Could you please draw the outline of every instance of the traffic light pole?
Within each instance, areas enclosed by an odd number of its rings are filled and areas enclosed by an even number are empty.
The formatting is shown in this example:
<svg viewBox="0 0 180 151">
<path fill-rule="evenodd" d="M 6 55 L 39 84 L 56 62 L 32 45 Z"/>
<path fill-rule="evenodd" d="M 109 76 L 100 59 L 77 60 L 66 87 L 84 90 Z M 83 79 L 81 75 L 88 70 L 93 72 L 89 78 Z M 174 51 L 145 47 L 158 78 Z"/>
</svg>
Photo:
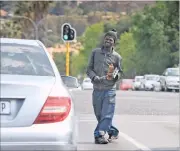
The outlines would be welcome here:
<svg viewBox="0 0 180 151">
<path fill-rule="evenodd" d="M 66 42 L 66 76 L 69 76 L 69 56 L 70 58 L 69 51 L 69 46 L 70 48 L 69 43 L 70 42 Z"/>
<path fill-rule="evenodd" d="M 63 41 L 65 42 L 66 46 L 66 76 L 69 76 L 70 72 L 70 50 L 69 52 L 70 46 L 70 42 L 72 42 L 76 37 L 76 30 L 74 28 L 73 29 L 69 23 L 64 23 L 61 28 L 61 34 L 62 32 L 61 36 Z"/>
</svg>

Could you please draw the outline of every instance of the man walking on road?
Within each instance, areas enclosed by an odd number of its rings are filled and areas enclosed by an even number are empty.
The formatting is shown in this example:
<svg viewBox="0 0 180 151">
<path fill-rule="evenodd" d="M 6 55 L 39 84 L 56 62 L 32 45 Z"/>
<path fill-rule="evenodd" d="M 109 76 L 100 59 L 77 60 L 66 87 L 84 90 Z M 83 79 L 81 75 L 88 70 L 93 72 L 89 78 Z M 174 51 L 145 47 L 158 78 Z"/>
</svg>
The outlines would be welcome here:
<svg viewBox="0 0 180 151">
<path fill-rule="evenodd" d="M 113 139 L 117 139 L 119 131 L 112 124 L 115 109 L 115 105 L 116 99 L 115 101 L 116 93 L 116 82 L 120 79 L 121 67 L 121 62 L 122 58 L 121 57 L 115 50 L 115 43 L 117 39 L 117 34 L 115 30 L 111 30 L 105 34 L 104 39 L 103 45 L 101 48 L 97 48 L 93 50 L 89 60 L 89 63 L 87 69 L 87 75 L 92 81 L 94 90 L 92 95 L 94 112 L 98 122 L 96 129 L 94 131 L 95 143 L 98 144 L 106 144 L 112 140 Z M 107 140 L 104 136 L 107 133 L 106 132 L 108 133 L 109 137 Z M 115 74 L 115 71 L 118 71 L 117 74 Z"/>
</svg>

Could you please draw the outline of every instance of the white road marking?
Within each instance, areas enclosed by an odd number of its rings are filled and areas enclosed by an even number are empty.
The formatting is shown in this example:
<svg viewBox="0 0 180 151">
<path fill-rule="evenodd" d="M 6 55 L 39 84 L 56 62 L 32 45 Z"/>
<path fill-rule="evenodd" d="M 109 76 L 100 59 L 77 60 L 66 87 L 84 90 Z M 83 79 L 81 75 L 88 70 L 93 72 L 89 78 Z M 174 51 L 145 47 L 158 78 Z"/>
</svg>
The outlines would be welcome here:
<svg viewBox="0 0 180 151">
<path fill-rule="evenodd" d="M 150 123 L 159 123 L 170 124 L 177 125 L 179 124 L 178 119 L 178 117 L 170 116 L 165 116 L 167 117 L 161 116 L 163 117 L 155 116 L 125 116 L 115 115 L 114 119 L 120 119 L 124 122 L 127 123 L 145 123 L 143 124 Z M 121 137 L 135 146 L 140 149 L 144 151 L 151 151 L 151 149 L 130 136 L 120 131 L 119 134 L 120 138 Z M 78 116 L 78 121 L 81 122 L 98 122 L 93 114 L 82 114 Z"/>
<path fill-rule="evenodd" d="M 126 134 L 120 131 L 119 132 L 119 136 L 123 138 L 134 145 L 135 146 L 140 149 L 144 151 L 151 151 L 151 149 L 139 142 L 134 139 Z M 79 119 L 79 122 L 96 122 L 95 118 L 94 120 L 92 119 L 88 119 L 90 120 L 86 119 Z"/>
<path fill-rule="evenodd" d="M 125 121 L 127 122 L 140 123 L 168 123 L 175 124 L 179 124 L 179 122 L 171 121 Z M 98 120 L 92 119 L 80 119 L 77 121 L 82 122 L 95 122 Z"/>
<path fill-rule="evenodd" d="M 119 132 L 119 136 L 123 137 L 124 139 L 128 141 L 134 145 L 138 148 L 145 151 L 151 151 L 151 149 L 139 142 L 134 139 L 126 134 L 120 131 Z"/>
<path fill-rule="evenodd" d="M 179 124 L 179 122 L 171 121 L 131 121 L 135 123 L 137 122 L 138 123 L 168 123 L 175 124 Z"/>
<path fill-rule="evenodd" d="M 125 97 L 121 96 L 123 97 L 116 97 L 117 100 L 140 100 L 138 101 L 143 100 L 145 102 L 147 102 L 147 100 L 152 101 L 163 101 L 167 99 L 168 98 L 161 98 L 147 97 L 136 97 L 138 96 L 131 97 L 127 96 L 129 97 Z M 174 100 L 178 101 L 179 100 L 178 97 L 175 97 Z"/>
</svg>

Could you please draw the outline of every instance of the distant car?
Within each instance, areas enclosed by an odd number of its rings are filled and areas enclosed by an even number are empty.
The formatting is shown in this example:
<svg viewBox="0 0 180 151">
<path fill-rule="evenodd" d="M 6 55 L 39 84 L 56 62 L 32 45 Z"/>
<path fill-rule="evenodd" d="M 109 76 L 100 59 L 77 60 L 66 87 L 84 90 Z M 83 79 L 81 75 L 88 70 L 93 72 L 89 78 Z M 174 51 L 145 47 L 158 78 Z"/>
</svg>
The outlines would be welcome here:
<svg viewBox="0 0 180 151">
<path fill-rule="evenodd" d="M 133 90 L 140 90 L 141 88 L 141 83 L 144 77 L 142 76 L 136 76 L 133 81 Z"/>
<path fill-rule="evenodd" d="M 82 83 L 82 89 L 85 90 L 89 90 L 87 89 L 92 90 L 93 88 L 93 84 L 91 83 L 91 79 L 89 78 L 85 78 Z"/>
<path fill-rule="evenodd" d="M 160 76 L 158 75 L 148 74 L 150 75 L 146 74 L 148 75 L 144 75 L 144 78 L 142 83 L 140 84 L 143 86 L 141 86 L 144 90 L 149 91 L 160 91 L 161 87 L 160 86 Z"/>
<path fill-rule="evenodd" d="M 67 88 L 71 91 L 73 91 L 82 90 L 81 85 L 79 83 L 77 78 L 72 76 L 69 76 L 61 75 L 61 77 L 63 81 L 63 82 Z"/>
<path fill-rule="evenodd" d="M 180 72 L 179 68 L 167 68 L 164 72 L 160 79 L 161 86 L 163 91 L 175 90 L 179 90 L 180 88 L 180 80 L 179 75 L 180 77 Z"/>
<path fill-rule="evenodd" d="M 133 79 L 123 79 L 121 83 L 120 84 L 120 90 L 132 90 L 133 86 Z"/>
<path fill-rule="evenodd" d="M 76 140 L 77 134 L 76 122 L 73 99 L 68 91 L 64 86 L 57 68 L 54 62 L 48 53 L 44 45 L 39 40 L 27 40 L 19 39 L 1 38 L 0 41 L 1 46 L 0 53 L 1 63 L 0 74 L 1 78 L 0 83 L 1 87 L 0 100 L 1 135 L 1 150 L 8 150 L 6 151 L 14 150 L 18 151 L 22 150 L 24 151 L 45 150 L 53 151 L 56 150 L 77 150 Z"/>
</svg>

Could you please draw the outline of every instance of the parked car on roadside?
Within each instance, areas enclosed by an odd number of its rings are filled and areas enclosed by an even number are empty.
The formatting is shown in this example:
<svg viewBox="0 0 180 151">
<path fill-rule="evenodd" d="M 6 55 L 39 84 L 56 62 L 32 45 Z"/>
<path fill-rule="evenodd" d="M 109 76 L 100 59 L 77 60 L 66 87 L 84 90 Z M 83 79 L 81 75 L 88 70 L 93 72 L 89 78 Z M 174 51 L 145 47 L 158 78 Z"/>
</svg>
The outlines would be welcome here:
<svg viewBox="0 0 180 151">
<path fill-rule="evenodd" d="M 160 81 L 160 76 L 159 75 L 151 74 L 146 74 L 148 75 L 144 75 L 143 82 L 141 84 L 141 88 L 147 91 L 160 91 L 161 90 Z"/>
<path fill-rule="evenodd" d="M 167 68 L 163 73 L 160 79 L 161 87 L 163 91 L 175 90 L 179 90 L 180 88 L 180 80 L 179 75 L 180 77 L 180 72 L 179 68 Z"/>
<path fill-rule="evenodd" d="M 132 90 L 133 86 L 133 79 L 123 79 L 120 84 L 120 90 Z"/>
<path fill-rule="evenodd" d="M 140 90 L 141 88 L 141 83 L 144 77 L 142 76 L 135 76 L 134 80 L 133 81 L 133 87 L 132 85 L 133 89 L 134 90 Z"/>
<path fill-rule="evenodd" d="M 77 134 L 76 121 L 74 107 L 74 101 L 68 91 L 64 86 L 56 65 L 44 46 L 40 41 L 36 40 L 13 39 L 7 38 L 1 38 L 0 41 L 1 47 L 0 51 L 1 65 L 1 72 L 0 74 L 1 78 L 0 83 L 1 87 L 0 100 L 1 135 L 1 151 L 5 150 L 9 151 L 14 150 L 18 151 L 23 150 L 23 151 L 46 150 L 52 151 L 57 150 L 77 150 L 77 145 L 76 140 Z"/>
<path fill-rule="evenodd" d="M 93 85 L 90 78 L 85 78 L 82 83 L 82 89 L 85 90 L 92 90 L 93 89 Z"/>
</svg>

